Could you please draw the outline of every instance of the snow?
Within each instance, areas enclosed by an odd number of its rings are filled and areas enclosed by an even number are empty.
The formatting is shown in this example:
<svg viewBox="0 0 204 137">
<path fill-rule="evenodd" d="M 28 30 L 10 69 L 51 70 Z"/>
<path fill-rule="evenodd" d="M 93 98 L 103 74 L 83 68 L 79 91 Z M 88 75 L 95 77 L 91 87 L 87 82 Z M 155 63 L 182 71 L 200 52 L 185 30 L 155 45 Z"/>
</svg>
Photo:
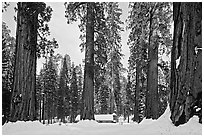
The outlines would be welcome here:
<svg viewBox="0 0 204 137">
<path fill-rule="evenodd" d="M 76 115 L 78 116 L 74 119 L 77 121 L 81 120 L 80 119 L 80 115 Z"/>
<path fill-rule="evenodd" d="M 176 61 L 176 68 L 177 70 L 180 63 L 180 60 L 181 56 L 179 56 L 179 57 Z"/>
<path fill-rule="evenodd" d="M 166 62 L 166 61 L 170 61 L 170 58 L 166 55 L 164 54 L 161 56 L 162 60 Z"/>
<path fill-rule="evenodd" d="M 195 46 L 195 48 L 194 48 L 196 55 L 200 49 L 201 51 L 202 49 L 202 48 Z"/>
<path fill-rule="evenodd" d="M 168 107 L 167 109 L 163 115 L 157 120 L 145 119 L 139 124 L 135 123 L 123 123 L 122 125 L 118 123 L 97 123 L 96 121 L 90 120 L 79 121 L 78 123 L 72 123 L 62 124 L 61 126 L 57 123 L 50 125 L 44 125 L 37 121 L 31 122 L 32 121 L 27 122 L 17 121 L 19 122 L 13 123 L 9 122 L 2 127 L 2 134 L 5 135 L 67 135 L 121 135 L 174 135 L 202 135 L 202 124 L 198 123 L 198 117 L 195 116 L 190 119 L 189 122 L 183 125 L 176 127 L 171 123 L 170 118 L 170 111 Z"/>
</svg>

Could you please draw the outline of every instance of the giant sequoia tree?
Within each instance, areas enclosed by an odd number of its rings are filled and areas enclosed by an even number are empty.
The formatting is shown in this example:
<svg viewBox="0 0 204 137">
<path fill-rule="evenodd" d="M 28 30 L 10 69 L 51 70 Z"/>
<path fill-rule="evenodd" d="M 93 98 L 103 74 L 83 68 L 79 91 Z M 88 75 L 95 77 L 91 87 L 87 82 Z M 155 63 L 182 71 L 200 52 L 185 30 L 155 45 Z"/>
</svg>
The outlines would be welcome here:
<svg viewBox="0 0 204 137">
<path fill-rule="evenodd" d="M 170 30 L 171 13 L 170 3 L 150 2 L 137 2 L 135 3 L 130 3 L 131 10 L 130 14 L 128 18 L 129 23 L 128 28 L 131 30 L 128 43 L 130 46 L 130 52 L 129 65 L 130 73 L 133 74 L 131 79 L 135 97 L 135 115 L 136 115 L 135 119 L 138 119 L 138 104 L 139 106 L 138 100 L 142 100 L 143 97 L 141 96 L 145 86 L 146 88 L 146 99 L 145 103 L 146 107 L 146 118 L 150 118 L 157 119 L 159 115 L 159 103 L 158 80 L 158 66 L 164 67 L 158 62 L 158 51 L 159 47 L 169 47 L 171 39 Z M 147 87 L 146 85 L 147 82 Z"/>
<path fill-rule="evenodd" d="M 41 8 L 42 3 L 20 3 L 22 2 L 18 3 L 17 25 L 16 40 L 16 55 L 15 62 L 14 83 L 11 105 L 11 116 L 10 120 L 12 121 L 21 120 L 35 120 L 36 118 L 35 96 L 35 90 L 36 68 L 36 61 L 37 57 L 36 56 L 37 34 L 38 17 L 40 6 Z"/>
<path fill-rule="evenodd" d="M 50 21 L 52 9 L 50 7 L 46 7 L 45 3 L 39 2 L 19 2 L 17 9 L 17 21 L 16 42 L 15 59 L 14 76 L 11 105 L 10 112 L 11 110 L 10 121 L 23 120 L 36 120 L 36 93 L 35 89 L 36 77 L 36 61 L 39 56 L 48 52 L 53 52 L 53 48 L 57 48 L 57 44 L 55 40 L 51 41 L 47 40 L 46 36 L 50 35 L 48 25 L 45 23 Z M 51 44 L 54 45 L 53 47 L 47 46 Z"/>
<path fill-rule="evenodd" d="M 170 104 L 171 114 L 171 118 L 172 122 L 176 125 L 182 124 L 187 122 L 193 115 L 198 114 L 201 122 L 202 118 L 202 111 L 196 108 L 202 108 L 202 49 L 201 51 L 202 45 L 202 3 L 174 3 L 173 6 L 174 31 L 174 36 L 171 61 L 171 86 L 170 84 L 171 91 Z"/>
<path fill-rule="evenodd" d="M 83 108 L 81 114 L 81 119 L 90 119 L 88 120 L 94 119 L 94 70 L 94 23 L 94 13 L 95 3 L 91 2 L 86 3 L 80 2 L 77 2 L 73 3 L 65 3 L 65 5 L 66 11 L 65 11 L 67 19 L 68 19 L 68 23 L 78 20 L 77 19 L 78 16 L 81 21 L 82 25 L 82 28 L 85 28 L 86 32 L 85 38 L 86 36 L 85 53 L 85 60 L 84 79 L 84 83 L 82 99 L 83 103 Z M 85 26 L 85 27 L 83 26 L 84 24 Z"/>
<path fill-rule="evenodd" d="M 146 102 L 147 106 L 146 113 L 146 117 L 149 118 L 157 119 L 159 116 L 159 101 L 158 82 L 158 49 L 160 45 L 166 45 L 166 47 L 168 47 L 170 39 L 170 29 L 171 13 L 170 3 L 165 2 L 163 3 L 150 3 L 149 6 L 149 12 L 148 10 L 149 16 L 149 29 L 148 48 L 148 69 L 147 88 Z"/>
<path fill-rule="evenodd" d="M 79 26 L 80 30 L 82 33 L 80 37 L 82 40 L 81 46 L 83 50 L 85 47 L 85 62 L 84 77 L 83 100 L 83 107 L 81 115 L 81 119 L 94 119 L 94 85 L 96 89 L 96 93 L 100 93 L 100 88 L 105 86 L 98 79 L 104 79 L 105 70 L 105 65 L 107 62 L 109 55 L 111 61 L 110 61 L 115 70 L 115 81 L 114 85 L 116 90 L 114 91 L 115 93 L 112 92 L 113 96 L 116 96 L 116 101 L 118 105 L 120 101 L 118 96 L 120 88 L 119 81 L 119 75 L 120 59 L 121 55 L 120 50 L 121 46 L 120 43 L 121 39 L 119 33 L 123 29 L 116 23 L 122 24 L 120 20 L 121 11 L 118 7 L 118 3 L 98 3 L 100 2 L 92 3 L 77 2 L 73 3 L 65 3 L 66 9 L 66 16 L 68 20 L 68 23 L 75 21 L 79 18 L 81 22 Z M 94 79 L 95 77 L 95 82 L 98 84 L 94 84 Z M 96 78 L 94 75 L 96 71 Z M 107 12 L 107 18 L 105 15 Z M 108 87 L 107 88 L 108 91 Z"/>
</svg>

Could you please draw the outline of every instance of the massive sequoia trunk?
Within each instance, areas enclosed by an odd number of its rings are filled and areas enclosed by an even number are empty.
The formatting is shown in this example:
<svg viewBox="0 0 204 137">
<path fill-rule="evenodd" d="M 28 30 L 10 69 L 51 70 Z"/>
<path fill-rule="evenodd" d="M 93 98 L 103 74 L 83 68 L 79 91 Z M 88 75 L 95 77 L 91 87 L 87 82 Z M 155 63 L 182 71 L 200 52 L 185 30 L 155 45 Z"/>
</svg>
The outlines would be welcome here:
<svg viewBox="0 0 204 137">
<path fill-rule="evenodd" d="M 86 119 L 90 119 L 88 120 L 94 119 L 94 3 L 92 2 L 88 2 L 87 5 L 87 13 L 86 32 L 86 40 L 85 59 L 85 64 L 84 75 L 84 79 L 83 96 L 83 107 L 82 112 L 81 119 L 85 120 Z"/>
<path fill-rule="evenodd" d="M 174 31 L 174 38 L 172 50 L 171 65 L 171 82 L 170 86 L 171 90 L 170 106 L 171 112 L 171 120 L 176 126 L 180 124 L 186 123 L 194 114 L 198 114 L 200 118 L 200 123 L 201 121 L 202 111 L 200 110 L 202 105 L 202 49 L 201 51 L 202 45 L 202 3 L 187 3 L 181 2 L 183 3 L 174 3 L 173 6 Z"/>
<path fill-rule="evenodd" d="M 149 49 L 148 52 L 149 61 L 148 64 L 148 86 L 147 84 L 148 92 L 147 90 L 148 94 L 146 96 L 147 100 L 146 107 L 146 117 L 149 118 L 157 119 L 158 117 L 158 69 L 157 65 L 158 61 L 158 49 L 156 44 L 154 48 L 152 46 L 147 49 Z"/>
<path fill-rule="evenodd" d="M 148 54 L 148 67 L 147 84 L 146 101 L 146 118 L 148 118 L 157 119 L 158 117 L 158 66 L 157 68 L 158 60 L 158 43 L 156 39 L 156 41 L 152 38 L 153 36 L 153 18 L 155 10 L 156 10 L 155 7 L 152 7 L 149 14 L 150 14 L 149 21 L 149 37 Z"/>
<path fill-rule="evenodd" d="M 36 9 L 35 8 L 35 3 L 25 3 L 19 2 L 18 5 L 17 23 L 16 42 L 15 66 L 14 76 L 14 80 L 12 92 L 11 107 L 10 111 L 11 111 L 10 121 L 25 120 L 23 121 L 34 120 L 36 119 L 36 93 L 35 89 L 36 81 L 36 52 L 37 38 L 37 34 L 38 14 Z"/>
</svg>

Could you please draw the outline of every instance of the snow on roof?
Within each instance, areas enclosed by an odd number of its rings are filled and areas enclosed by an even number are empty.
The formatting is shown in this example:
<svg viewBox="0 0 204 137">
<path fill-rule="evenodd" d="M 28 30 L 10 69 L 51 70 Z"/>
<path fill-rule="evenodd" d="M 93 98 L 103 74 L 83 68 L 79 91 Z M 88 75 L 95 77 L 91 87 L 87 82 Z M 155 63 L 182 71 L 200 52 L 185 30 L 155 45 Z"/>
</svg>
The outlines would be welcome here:
<svg viewBox="0 0 204 137">
<path fill-rule="evenodd" d="M 105 120 L 103 121 L 108 120 L 114 120 L 113 117 L 113 116 L 117 114 L 114 113 L 112 114 L 95 114 L 94 116 L 96 121 L 97 120 L 103 120 L 101 121 Z M 76 119 L 74 120 L 79 121 L 80 119 L 80 115 L 77 115 Z"/>
<path fill-rule="evenodd" d="M 95 115 L 95 120 L 113 120 L 113 115 L 111 114 L 102 114 L 98 115 Z"/>
</svg>

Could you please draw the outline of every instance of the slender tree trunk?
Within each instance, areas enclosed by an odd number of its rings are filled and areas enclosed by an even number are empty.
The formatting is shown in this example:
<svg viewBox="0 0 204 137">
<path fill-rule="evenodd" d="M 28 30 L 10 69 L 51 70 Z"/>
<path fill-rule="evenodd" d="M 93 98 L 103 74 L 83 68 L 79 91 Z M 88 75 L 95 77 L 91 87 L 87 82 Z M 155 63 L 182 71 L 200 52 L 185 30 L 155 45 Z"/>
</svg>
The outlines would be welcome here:
<svg viewBox="0 0 204 137">
<path fill-rule="evenodd" d="M 122 114 L 121 107 L 121 102 L 120 87 L 120 81 L 119 70 L 116 70 L 115 73 L 114 87 L 113 92 L 114 90 L 114 95 L 116 107 L 116 113 L 117 115 L 121 115 Z"/>
<path fill-rule="evenodd" d="M 171 82 L 170 86 L 171 90 L 170 102 L 171 118 L 172 121 L 176 126 L 187 122 L 195 113 L 194 109 L 196 106 L 202 108 L 202 49 L 201 51 L 202 45 L 202 26 L 201 28 L 202 20 L 202 3 L 192 3 L 183 2 L 181 3 L 173 3 L 174 32 L 174 36 L 171 57 Z M 200 120 L 202 116 L 202 110 L 199 114 Z"/>
<path fill-rule="evenodd" d="M 83 107 L 81 119 L 85 120 L 86 119 L 90 119 L 88 120 L 94 119 L 94 3 L 90 2 L 88 2 L 87 5 L 87 13 L 86 32 L 86 42 L 85 61 L 84 78 L 83 97 Z"/>
<path fill-rule="evenodd" d="M 42 110 L 41 105 L 42 102 L 41 101 L 42 96 L 41 98 L 41 91 L 40 93 L 39 106 L 39 120 L 41 123 L 42 117 L 41 113 L 42 115 L 42 111 L 41 108 Z"/>
<path fill-rule="evenodd" d="M 11 112 L 10 121 L 24 120 L 25 121 L 32 120 L 32 121 L 36 119 L 36 92 L 35 88 L 36 82 L 36 54 L 37 36 L 37 32 L 38 16 L 37 9 L 31 9 L 34 11 L 30 12 L 26 12 L 26 11 L 32 4 L 25 3 L 23 2 L 19 2 L 18 5 L 17 21 L 16 42 L 15 66 L 14 76 L 14 80 L 12 94 L 11 106 L 10 110 Z"/>
<path fill-rule="evenodd" d="M 150 73 L 150 61 L 149 57 L 150 58 L 149 56 L 151 55 L 150 53 L 151 39 L 152 32 L 151 31 L 152 17 L 150 13 L 150 19 L 149 32 L 150 30 L 149 34 L 149 38 L 148 53 L 148 63 L 147 78 L 147 83 L 146 98 L 146 102 L 145 100 L 146 104 L 146 109 L 145 114 L 146 112 L 146 118 L 148 119 L 152 117 L 151 104 L 150 88 L 151 80 L 150 82 L 151 76 L 149 75 Z"/>
<path fill-rule="evenodd" d="M 55 121 L 54 122 L 55 114 L 55 100 L 54 95 L 53 93 L 52 100 L 52 104 L 53 102 L 52 107 L 52 114 L 53 124 Z"/>
<path fill-rule="evenodd" d="M 138 99 L 139 93 L 138 95 L 139 91 L 139 65 L 137 62 L 136 72 L 136 76 L 135 79 L 136 77 L 135 90 L 135 96 L 134 100 L 135 98 L 134 103 L 134 117 L 133 121 L 138 122 L 139 120 L 138 104 Z"/>
<path fill-rule="evenodd" d="M 114 112 L 115 106 L 114 108 L 115 104 L 114 106 L 114 100 L 115 100 L 113 87 L 113 83 L 112 81 L 112 86 L 110 92 L 110 114 L 113 114 Z"/>
<path fill-rule="evenodd" d="M 43 92 L 43 97 L 42 110 L 42 114 L 43 124 L 45 124 L 45 94 Z"/>
<path fill-rule="evenodd" d="M 128 124 L 129 122 L 129 107 L 127 113 L 128 111 Z"/>
<path fill-rule="evenodd" d="M 150 47 L 148 53 L 149 53 L 149 57 L 150 61 L 149 60 L 148 81 L 148 88 L 150 95 L 149 93 L 151 100 L 150 98 L 151 115 L 152 119 L 157 119 L 158 117 L 158 69 L 157 65 L 158 61 L 158 50 L 157 45 L 158 47 L 157 43 L 153 43 L 154 47 Z"/>
</svg>

